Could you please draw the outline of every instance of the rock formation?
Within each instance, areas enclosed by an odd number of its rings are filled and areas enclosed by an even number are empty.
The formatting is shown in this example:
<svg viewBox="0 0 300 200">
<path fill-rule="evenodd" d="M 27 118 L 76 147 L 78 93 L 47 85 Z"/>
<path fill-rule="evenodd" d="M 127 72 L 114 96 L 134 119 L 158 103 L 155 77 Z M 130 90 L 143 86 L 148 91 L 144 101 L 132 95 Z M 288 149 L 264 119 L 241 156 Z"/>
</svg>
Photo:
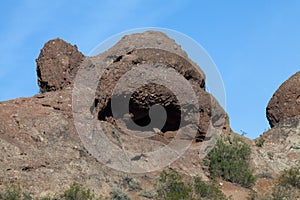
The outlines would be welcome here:
<svg viewBox="0 0 300 200">
<path fill-rule="evenodd" d="M 205 91 L 205 75 L 197 65 L 189 59 L 186 53 L 171 39 L 162 33 L 149 31 L 123 37 L 117 44 L 108 50 L 94 57 L 86 57 L 73 46 L 60 39 L 51 40 L 45 44 L 37 60 L 38 82 L 42 93 L 29 98 L 21 98 L 0 103 L 0 191 L 11 183 L 15 183 L 38 198 L 61 193 L 70 185 L 75 182 L 93 190 L 98 195 L 109 197 L 112 189 L 121 185 L 129 176 L 139 181 L 142 189 L 138 191 L 125 190 L 132 199 L 148 199 L 141 196 L 141 192 L 153 191 L 159 172 L 157 171 L 139 174 L 128 174 L 109 168 L 109 161 L 103 162 L 96 159 L 93 153 L 88 150 L 79 134 L 77 134 L 72 111 L 74 87 L 78 73 L 83 62 L 88 63 L 87 67 L 95 68 L 102 67 L 99 63 L 109 63 L 102 69 L 104 72 L 95 88 L 96 93 L 87 113 L 91 115 L 100 127 L 106 130 L 105 134 L 113 144 L 126 150 L 134 150 L 135 156 L 127 154 L 127 158 L 135 162 L 141 160 L 146 163 L 150 158 L 146 152 L 135 152 L 142 148 L 146 150 L 153 151 L 164 146 L 175 137 L 182 112 L 195 112 L 186 104 L 183 110 L 179 104 L 179 100 L 171 89 L 161 84 L 151 83 L 134 88 L 133 92 L 126 90 L 142 76 L 138 70 L 144 66 L 154 70 L 161 68 L 169 72 L 177 72 L 192 88 L 196 96 L 200 114 L 198 132 L 195 140 L 183 155 L 170 165 L 182 173 L 209 179 L 204 163 L 199 158 L 200 151 L 214 146 L 205 140 L 207 129 L 220 130 L 224 137 L 235 135 L 230 129 L 227 115 L 214 97 Z M 277 176 L 279 172 L 292 166 L 300 166 L 299 128 L 300 124 L 299 101 L 299 71 L 282 85 L 273 96 L 267 108 L 267 116 L 273 128 L 262 134 L 263 144 L 256 147 L 255 142 L 240 136 L 238 136 L 251 145 L 252 151 L 252 162 L 256 175 L 264 175 Z M 154 136 L 148 140 L 137 139 L 121 131 L 115 122 L 119 118 L 132 118 L 134 122 L 142 126 L 149 123 L 150 109 L 158 104 L 166 110 L 167 120 L 165 125 L 161 129 L 153 128 Z M 229 182 L 222 181 L 221 190 L 228 195 L 232 195 L 234 199 L 246 199 L 247 194 L 250 190 L 240 187 Z M 129 113 L 120 113 L 125 116 L 115 116 L 111 109 L 112 98 L 121 97 L 131 95 L 129 101 Z M 274 180 L 267 180 L 261 177 L 253 188 L 263 195 L 264 189 L 271 191 L 269 186 L 273 184 Z M 120 86 L 120 90 L 116 90 L 116 86 L 129 71 L 134 71 L 130 79 L 125 79 Z M 177 88 L 176 77 L 170 77 L 169 81 Z M 83 80 L 91 81 L 88 76 Z M 184 122 L 189 123 L 188 117 Z M 107 158 L 113 157 L 108 153 Z"/>
<path fill-rule="evenodd" d="M 79 52 L 76 45 L 72 46 L 72 45 L 58 38 L 57 39 L 51 40 L 46 43 L 42 49 L 38 58 L 36 59 L 37 65 L 38 84 L 41 92 L 54 91 L 63 89 L 71 85 L 75 76 L 77 71 L 80 64 L 84 58 L 83 53 Z"/>
<path fill-rule="evenodd" d="M 159 32 L 149 31 L 144 33 L 125 36 L 113 47 L 104 53 L 107 60 L 112 59 L 112 64 L 107 68 L 100 81 L 96 95 L 97 108 L 99 115 L 99 119 L 104 119 L 112 114 L 106 111 L 110 109 L 113 90 L 121 77 L 132 69 L 145 65 L 149 65 L 154 69 L 160 66 L 166 70 L 174 70 L 182 75 L 192 86 L 196 93 L 198 100 L 200 113 L 199 126 L 199 131 L 196 140 L 203 140 L 210 124 L 215 125 L 216 120 L 220 122 L 219 126 L 225 124 L 226 114 L 216 100 L 209 94 L 205 90 L 205 75 L 197 65 L 189 59 L 187 55 L 175 42 L 164 34 Z M 168 116 L 165 126 L 162 129 L 163 132 L 177 130 L 180 123 L 180 115 L 183 111 L 178 104 L 178 101 L 172 92 L 167 88 L 159 84 L 152 83 L 143 86 L 139 88 L 131 95 L 129 108 L 134 122 L 140 125 L 149 123 L 149 110 L 152 105 L 159 104 L 165 108 Z M 114 98 L 125 96 L 130 96 L 129 89 L 134 89 L 134 87 L 141 77 L 141 72 L 136 72 L 139 70 L 134 70 L 129 80 L 124 80 L 124 86 L 119 90 L 123 92 L 114 94 Z M 168 81 L 176 84 L 178 81 L 177 77 L 168 76 Z M 132 87 L 125 83 L 131 82 Z M 187 110 L 184 112 L 191 112 L 191 110 Z"/>
<path fill-rule="evenodd" d="M 300 115 L 300 72 L 298 72 L 295 74 L 282 84 L 274 94 L 269 103 L 268 104 L 266 111 L 267 115 L 267 119 L 268 119 L 271 127 L 273 127 L 277 124 L 285 119 L 293 117 Z"/>
<path fill-rule="evenodd" d="M 154 70 L 158 65 L 167 70 L 174 70 L 185 78 L 191 85 L 198 99 L 199 109 L 197 112 L 200 112 L 198 133 L 196 137 L 197 142 L 203 140 L 210 125 L 229 127 L 228 117 L 222 108 L 214 98 L 205 91 L 205 75 L 197 64 L 190 60 L 187 55 L 176 42 L 162 33 L 153 31 L 146 31 L 148 32 L 134 34 L 125 36 L 115 45 L 105 52 L 95 57 L 90 58 L 96 63 L 102 62 L 109 63 L 106 67 L 105 71 L 100 80 L 96 93 L 95 99 L 97 115 L 100 120 L 105 120 L 110 117 L 118 118 L 118 116 L 112 116 L 111 105 L 112 96 L 131 96 L 130 100 L 129 111 L 134 122 L 141 126 L 149 124 L 149 111 L 151 107 L 156 104 L 160 104 L 167 112 L 167 119 L 165 124 L 162 128 L 162 132 L 178 130 L 181 119 L 181 113 L 195 112 L 189 109 L 182 110 L 175 96 L 169 89 L 162 85 L 152 83 L 139 88 L 132 94 L 128 90 L 132 88 L 121 88 L 122 94 L 113 94 L 116 85 L 121 77 L 132 69 L 144 65 L 150 65 Z M 37 65 L 38 81 L 41 91 L 53 91 L 62 89 L 72 85 L 78 69 L 84 58 L 84 56 L 78 51 L 76 46 L 73 46 L 59 39 L 55 39 L 46 43 L 41 52 L 37 61 Z M 140 74 L 134 72 L 130 79 L 124 81 L 133 84 L 139 81 Z M 180 85 L 177 78 L 173 76 L 168 76 L 168 82 Z M 127 113 L 120 113 L 121 117 Z M 180 95 L 185 95 L 183 90 Z M 190 107 L 188 104 L 184 107 Z M 153 78 L 155 80 L 155 73 Z M 187 124 L 191 122 L 186 121 Z M 157 72 L 153 71 L 152 74 Z"/>
<path fill-rule="evenodd" d="M 260 137 L 255 140 L 256 147 L 253 147 L 253 153 L 252 157 L 256 172 L 258 175 L 270 178 L 275 177 L 281 172 L 286 169 L 300 165 L 300 103 L 299 99 L 300 95 L 300 72 L 297 72 L 280 86 L 278 90 L 273 95 L 266 109 L 267 113 L 267 117 L 272 128 L 263 133 Z"/>
</svg>

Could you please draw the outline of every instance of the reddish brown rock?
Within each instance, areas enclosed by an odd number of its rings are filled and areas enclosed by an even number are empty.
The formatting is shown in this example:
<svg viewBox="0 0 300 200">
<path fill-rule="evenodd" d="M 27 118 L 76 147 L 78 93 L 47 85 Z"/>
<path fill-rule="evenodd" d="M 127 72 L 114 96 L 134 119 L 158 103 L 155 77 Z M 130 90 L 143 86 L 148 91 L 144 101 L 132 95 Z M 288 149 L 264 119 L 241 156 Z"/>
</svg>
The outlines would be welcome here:
<svg viewBox="0 0 300 200">
<path fill-rule="evenodd" d="M 266 110 L 267 118 L 271 127 L 273 127 L 283 120 L 287 118 L 295 117 L 296 116 L 300 115 L 300 72 L 298 72 L 295 74 L 282 84 L 279 88 L 274 94 L 269 103 Z"/>
<path fill-rule="evenodd" d="M 162 128 L 162 132 L 178 130 L 179 126 L 182 126 L 182 113 L 194 113 L 198 112 L 200 116 L 198 126 L 199 131 L 197 137 L 200 141 L 204 138 L 210 124 L 220 127 L 228 120 L 225 112 L 214 98 L 210 94 L 205 91 L 205 75 L 198 65 L 189 59 L 187 55 L 175 41 L 164 34 L 160 32 L 150 31 L 143 32 L 124 36 L 118 43 L 106 51 L 94 57 L 85 57 L 89 68 L 92 62 L 97 70 L 105 70 L 100 79 L 95 98 L 96 110 L 95 114 L 101 120 L 106 120 L 106 118 L 115 118 L 123 117 L 124 114 L 131 114 L 133 121 L 140 126 L 145 126 L 150 120 L 149 115 L 149 111 L 152 106 L 156 104 L 160 105 L 166 110 L 167 116 L 166 124 Z M 41 92 L 60 90 L 72 85 L 79 67 L 84 59 L 84 55 L 79 52 L 76 47 L 69 44 L 60 39 L 55 39 L 46 43 L 41 52 L 37 60 L 37 65 L 38 81 Z M 180 105 L 176 96 L 170 89 L 160 84 L 153 83 L 147 84 L 135 89 L 133 93 L 129 91 L 128 85 L 124 84 L 120 94 L 114 90 L 119 81 L 129 71 L 133 72 L 132 76 L 125 82 L 131 82 L 134 87 L 139 80 L 142 72 L 135 72 L 139 67 L 149 65 L 152 76 L 155 83 L 157 72 L 155 71 L 157 67 L 162 68 L 166 76 L 171 72 L 175 72 L 184 78 L 195 94 L 199 108 L 196 111 L 193 105 L 188 105 L 190 99 L 186 97 L 185 102 Z M 121 116 L 113 115 L 111 109 L 111 100 L 113 96 L 125 96 L 130 96 L 129 113 L 121 113 Z M 167 76 L 168 82 L 178 88 L 182 85 L 175 76 Z M 186 92 L 183 90 L 179 92 L 179 96 L 185 96 Z M 89 75 L 82 80 L 92 82 Z M 191 123 L 190 120 L 184 120 L 185 125 Z M 185 109 L 180 108 L 184 105 Z M 86 90 L 86 86 L 82 89 Z M 124 107 L 123 103 L 120 107 Z"/>
<path fill-rule="evenodd" d="M 51 91 L 59 90 L 63 89 L 72 84 L 74 78 L 81 62 L 84 58 L 84 55 L 80 52 L 78 50 L 76 45 L 72 45 L 58 38 L 57 39 L 51 40 L 46 43 L 42 49 L 39 56 L 36 60 L 37 64 L 37 68 L 38 84 L 42 93 L 44 92 Z"/>
<path fill-rule="evenodd" d="M 164 132 L 177 130 L 181 124 L 180 123 L 182 112 L 190 113 L 191 112 L 199 112 L 200 116 L 199 123 L 199 133 L 196 137 L 200 140 L 204 138 L 210 124 L 213 124 L 218 121 L 219 125 L 222 120 L 224 125 L 226 113 L 219 105 L 211 95 L 205 91 L 205 75 L 197 64 L 191 61 L 186 54 L 175 41 L 169 38 L 164 34 L 159 32 L 149 31 L 142 33 L 129 35 L 124 37 L 113 47 L 95 58 L 103 59 L 111 60 L 111 64 L 106 67 L 105 71 L 100 80 L 96 94 L 96 104 L 99 120 L 105 120 L 105 118 L 112 116 L 111 103 L 111 98 L 120 98 L 120 102 L 123 96 L 130 96 L 129 111 L 134 122 L 140 125 L 146 125 L 150 122 L 149 111 L 152 105 L 159 104 L 166 109 L 167 115 L 166 125 L 161 129 Z M 199 110 L 197 111 L 190 105 L 185 105 L 188 109 L 184 111 L 180 107 L 178 100 L 172 91 L 168 88 L 162 85 L 154 83 L 150 83 L 136 89 L 134 88 L 138 83 L 143 73 L 149 73 L 148 79 L 153 74 L 153 79 L 155 82 L 156 71 L 156 67 L 164 70 L 168 80 L 174 85 L 179 84 L 175 87 L 181 87 L 177 76 L 167 76 L 172 70 L 183 76 L 193 89 L 198 100 Z M 120 80 L 128 71 L 132 74 L 121 85 L 120 93 L 115 90 L 116 85 L 120 84 Z M 150 66 L 151 70 L 140 71 L 138 70 L 145 66 Z M 120 116 L 114 116 L 114 118 L 124 117 L 122 116 L 127 113 L 121 113 Z M 183 90 L 178 94 L 184 96 L 185 91 Z M 124 102 L 119 105 L 124 108 Z M 189 123 L 188 120 L 183 123 Z M 129 91 L 135 90 L 133 93 Z"/>
</svg>

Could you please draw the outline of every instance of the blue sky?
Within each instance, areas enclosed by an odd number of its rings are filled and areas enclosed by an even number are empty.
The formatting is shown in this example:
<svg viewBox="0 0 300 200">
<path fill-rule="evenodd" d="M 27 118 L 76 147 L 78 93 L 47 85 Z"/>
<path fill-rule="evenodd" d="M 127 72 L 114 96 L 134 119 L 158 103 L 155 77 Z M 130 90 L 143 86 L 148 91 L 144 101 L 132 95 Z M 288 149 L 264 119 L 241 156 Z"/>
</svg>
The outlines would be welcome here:
<svg viewBox="0 0 300 200">
<path fill-rule="evenodd" d="M 191 37 L 204 47 L 217 65 L 223 79 L 226 91 L 227 102 L 226 109 L 229 114 L 232 129 L 240 134 L 242 129 L 251 138 L 256 137 L 269 127 L 265 114 L 265 108 L 272 95 L 282 82 L 300 69 L 300 1 L 295 0 L 285 1 L 258 1 L 211 1 L 207 0 L 183 1 L 145 1 L 139 0 L 117 1 L 67 1 L 63 0 L 43 1 L 13 1 L 2 1 L 0 9 L 1 16 L 0 21 L 0 101 L 21 97 L 28 97 L 38 93 L 37 79 L 35 70 L 36 66 L 35 61 L 44 43 L 51 39 L 59 37 L 77 46 L 86 55 L 98 44 L 114 34 L 130 29 L 144 27 L 160 27 L 172 29 L 183 33 Z"/>
</svg>

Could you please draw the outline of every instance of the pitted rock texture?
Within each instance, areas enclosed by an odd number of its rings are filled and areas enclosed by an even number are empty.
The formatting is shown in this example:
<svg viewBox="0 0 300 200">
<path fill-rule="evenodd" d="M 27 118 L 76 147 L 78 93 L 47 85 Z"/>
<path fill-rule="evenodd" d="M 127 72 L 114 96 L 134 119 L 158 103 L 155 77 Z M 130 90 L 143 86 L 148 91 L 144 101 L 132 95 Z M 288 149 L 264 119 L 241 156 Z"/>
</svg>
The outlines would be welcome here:
<svg viewBox="0 0 300 200">
<path fill-rule="evenodd" d="M 80 65 L 84 58 L 84 55 L 80 52 L 78 50 L 76 45 L 72 45 L 58 38 L 53 40 L 48 41 L 41 50 L 39 57 L 36 59 L 37 65 L 37 70 L 36 68 L 38 79 L 38 83 L 41 92 L 54 91 L 64 89 L 71 85 Z"/>
<path fill-rule="evenodd" d="M 113 95 L 128 95 L 125 86 L 122 94 L 113 94 L 114 89 L 119 80 L 123 75 L 132 70 L 143 65 L 152 65 L 154 69 L 157 65 L 161 65 L 167 70 L 173 70 L 186 79 L 197 96 L 199 107 L 199 130 L 195 140 L 203 140 L 210 124 L 219 126 L 223 125 L 228 127 L 229 123 L 227 115 L 223 109 L 213 97 L 205 91 L 205 74 L 198 65 L 189 59 L 187 55 L 176 42 L 163 33 L 154 31 L 145 31 L 147 32 L 133 34 L 124 36 L 118 43 L 106 51 L 94 57 L 84 57 L 77 49 L 77 47 L 69 44 L 60 39 L 51 40 L 45 44 L 37 60 L 37 66 L 38 82 L 41 92 L 54 91 L 72 87 L 76 74 L 83 61 L 92 62 L 96 67 L 105 68 L 105 72 L 101 78 L 96 93 L 95 101 L 96 105 L 96 114 L 100 120 L 104 120 L 108 117 L 112 117 L 111 106 L 110 102 Z M 139 125 L 145 124 L 149 117 L 149 111 L 150 107 L 156 104 L 162 105 L 166 110 L 168 118 L 165 125 L 162 129 L 163 132 L 176 130 L 179 126 L 181 118 L 180 113 L 196 112 L 190 109 L 181 110 L 176 98 L 170 89 L 158 84 L 148 84 L 136 90 L 131 97 L 129 110 L 133 120 Z M 174 77 L 167 77 L 175 84 L 179 81 Z M 100 63 L 105 63 L 105 65 L 96 66 Z M 128 80 L 133 84 L 136 80 Z M 140 76 L 136 73 L 136 79 Z M 188 104 L 184 106 L 191 108 Z M 88 76 L 85 81 L 89 81 Z M 183 91 L 180 95 L 185 95 Z M 190 124 L 190 121 L 185 122 Z"/>
<path fill-rule="evenodd" d="M 149 119 L 149 111 L 151 107 L 156 104 L 160 104 L 166 109 L 168 117 L 162 131 L 173 131 L 177 129 L 179 125 L 181 112 L 195 112 L 189 109 L 184 111 L 180 109 L 176 95 L 168 88 L 155 82 L 147 84 L 140 88 L 134 88 L 142 77 L 143 73 L 136 70 L 148 65 L 153 69 L 144 72 L 155 75 L 155 68 L 162 68 L 165 72 L 167 79 L 175 85 L 176 85 L 179 79 L 174 76 L 167 76 L 168 71 L 174 71 L 184 77 L 190 86 L 194 91 L 198 100 L 200 117 L 199 122 L 199 132 L 196 138 L 200 140 L 204 138 L 210 124 L 215 125 L 214 122 L 218 121 L 220 123 L 223 119 L 223 124 L 228 123 L 227 116 L 225 112 L 212 96 L 205 91 L 205 75 L 197 64 L 191 61 L 186 54 L 175 41 L 169 38 L 163 33 L 151 31 L 147 32 L 129 35 L 124 37 L 114 46 L 102 54 L 93 58 L 95 63 L 97 63 L 97 59 L 102 60 L 110 61 L 110 64 L 106 66 L 105 71 L 100 80 L 96 94 L 96 108 L 99 120 L 105 120 L 105 118 L 112 116 L 112 111 L 110 110 L 112 98 L 119 98 L 131 96 L 130 101 L 129 110 L 133 120 L 140 124 L 146 124 Z M 124 80 L 123 88 L 115 92 L 116 85 L 120 83 L 120 79 L 127 73 L 132 73 L 130 77 Z M 122 113 L 120 117 L 129 113 Z M 179 95 L 184 95 L 184 90 Z M 133 88 L 137 90 L 132 93 Z"/>
<path fill-rule="evenodd" d="M 300 115 L 300 71 L 299 71 L 282 84 L 279 88 L 274 94 L 269 103 L 266 110 L 267 118 L 269 121 L 270 126 L 273 127 L 284 119 L 294 117 Z"/>
</svg>

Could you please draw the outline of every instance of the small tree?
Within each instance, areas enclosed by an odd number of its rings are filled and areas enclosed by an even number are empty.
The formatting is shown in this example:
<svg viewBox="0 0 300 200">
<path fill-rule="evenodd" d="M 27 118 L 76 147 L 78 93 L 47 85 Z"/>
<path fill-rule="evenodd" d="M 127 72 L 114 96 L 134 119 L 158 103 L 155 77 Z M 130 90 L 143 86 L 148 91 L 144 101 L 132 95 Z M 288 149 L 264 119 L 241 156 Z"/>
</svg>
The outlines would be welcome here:
<svg viewBox="0 0 300 200">
<path fill-rule="evenodd" d="M 250 162 L 251 150 L 250 146 L 240 139 L 236 137 L 232 138 L 228 137 L 224 140 L 220 139 L 218 140 L 215 148 L 208 154 L 210 162 L 209 165 L 209 170 L 212 177 L 220 177 L 228 181 L 239 184 L 244 187 L 249 188 L 253 186 L 256 180 L 256 178 L 253 174 L 252 170 L 250 168 Z"/>
</svg>

